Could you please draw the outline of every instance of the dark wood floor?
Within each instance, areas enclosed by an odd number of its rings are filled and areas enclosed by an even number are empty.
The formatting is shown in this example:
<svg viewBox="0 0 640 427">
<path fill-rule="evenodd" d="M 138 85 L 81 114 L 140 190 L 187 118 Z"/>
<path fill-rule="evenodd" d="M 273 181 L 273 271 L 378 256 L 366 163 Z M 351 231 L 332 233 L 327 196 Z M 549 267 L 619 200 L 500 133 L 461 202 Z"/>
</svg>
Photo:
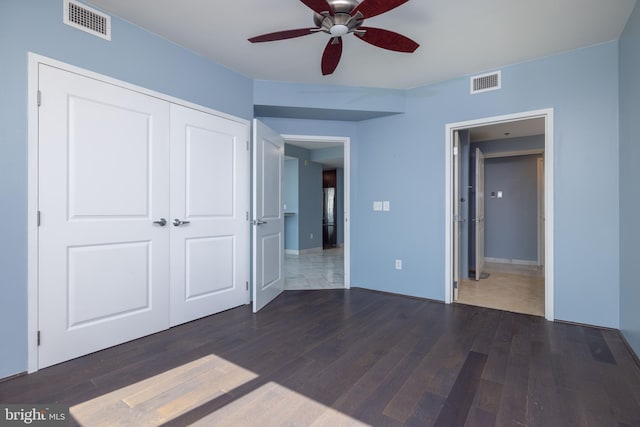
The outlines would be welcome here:
<svg viewBox="0 0 640 427">
<path fill-rule="evenodd" d="M 269 425 L 482 426 L 640 426 L 640 372 L 617 332 L 549 322 L 541 318 L 469 306 L 444 304 L 356 289 L 352 290 L 287 291 L 256 316 L 245 306 L 135 341 L 42 370 L 37 373 L 0 383 L 0 403 L 58 403 L 70 406 L 75 423 L 86 426 L 203 425 L 265 426 Z"/>
</svg>

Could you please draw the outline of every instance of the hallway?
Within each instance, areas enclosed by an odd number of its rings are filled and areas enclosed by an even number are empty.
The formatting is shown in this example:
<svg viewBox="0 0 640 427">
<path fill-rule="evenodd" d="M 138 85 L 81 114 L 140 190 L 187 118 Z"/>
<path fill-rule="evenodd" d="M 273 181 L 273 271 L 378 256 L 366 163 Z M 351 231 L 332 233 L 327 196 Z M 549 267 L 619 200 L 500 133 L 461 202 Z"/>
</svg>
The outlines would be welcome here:
<svg viewBox="0 0 640 427">
<path fill-rule="evenodd" d="M 333 248 L 299 255 L 285 254 L 285 290 L 339 289 L 344 288 L 344 248 Z"/>
</svg>

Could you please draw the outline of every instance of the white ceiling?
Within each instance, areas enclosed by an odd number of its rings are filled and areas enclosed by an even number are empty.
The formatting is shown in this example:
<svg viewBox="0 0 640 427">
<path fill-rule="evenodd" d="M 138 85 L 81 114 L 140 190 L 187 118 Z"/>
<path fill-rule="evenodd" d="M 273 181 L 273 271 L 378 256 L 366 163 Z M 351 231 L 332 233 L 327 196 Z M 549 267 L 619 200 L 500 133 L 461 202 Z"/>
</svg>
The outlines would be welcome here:
<svg viewBox="0 0 640 427">
<path fill-rule="evenodd" d="M 470 129 L 470 138 L 471 142 L 476 142 L 489 141 L 537 135 L 541 135 L 545 134 L 545 118 L 536 118 L 488 125 L 475 127 Z"/>
<path fill-rule="evenodd" d="M 413 54 L 392 52 L 372 46 L 351 35 L 343 36 L 344 48 L 341 62 L 333 75 L 323 77 L 320 71 L 321 56 L 329 36 L 322 33 L 281 41 L 253 44 L 246 40 L 250 37 L 275 31 L 313 26 L 313 12 L 299 0 L 235 0 L 229 1 L 191 0 L 86 0 L 90 4 L 129 21 L 253 79 L 406 89 L 493 69 L 619 38 L 636 0 L 413 0 L 384 14 L 366 20 L 365 26 L 383 28 L 403 34 L 417 41 L 422 46 Z"/>
</svg>

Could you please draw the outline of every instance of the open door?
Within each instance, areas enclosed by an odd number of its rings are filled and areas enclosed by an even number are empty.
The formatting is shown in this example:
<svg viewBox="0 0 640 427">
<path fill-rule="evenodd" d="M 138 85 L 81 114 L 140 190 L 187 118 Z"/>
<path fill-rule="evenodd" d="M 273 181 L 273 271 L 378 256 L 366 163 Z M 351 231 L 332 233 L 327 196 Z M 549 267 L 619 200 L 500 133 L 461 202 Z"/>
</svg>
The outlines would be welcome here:
<svg viewBox="0 0 640 427">
<path fill-rule="evenodd" d="M 257 312 L 280 294 L 284 289 L 284 227 L 283 194 L 284 146 L 284 139 L 277 133 L 259 121 L 254 119 L 253 128 L 253 304 L 253 313 Z"/>
<path fill-rule="evenodd" d="M 459 132 L 454 130 L 453 161 L 453 247 L 453 300 L 457 302 L 459 293 L 460 279 L 460 187 L 460 143 Z"/>
<path fill-rule="evenodd" d="M 476 153 L 475 184 L 476 188 L 475 197 L 475 214 L 476 218 L 474 219 L 475 225 L 475 280 L 480 280 L 484 268 L 485 260 L 484 251 L 485 241 L 485 225 L 484 216 L 485 210 L 484 206 L 485 180 L 484 172 L 485 166 L 485 160 L 484 155 L 480 149 L 476 147 Z"/>
</svg>

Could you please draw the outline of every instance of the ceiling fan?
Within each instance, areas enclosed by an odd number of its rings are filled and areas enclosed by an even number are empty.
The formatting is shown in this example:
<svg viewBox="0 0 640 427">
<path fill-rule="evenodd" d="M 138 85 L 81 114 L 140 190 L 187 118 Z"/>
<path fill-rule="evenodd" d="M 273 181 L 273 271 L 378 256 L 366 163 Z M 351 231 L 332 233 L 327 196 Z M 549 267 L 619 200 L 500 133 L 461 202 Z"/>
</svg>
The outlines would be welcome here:
<svg viewBox="0 0 640 427">
<path fill-rule="evenodd" d="M 338 66 L 342 53 L 342 36 L 351 33 L 362 40 L 378 47 L 394 51 L 412 53 L 419 47 L 418 43 L 400 34 L 384 29 L 362 26 L 365 19 L 373 17 L 389 11 L 407 2 L 409 0 L 364 0 L 360 2 L 356 0 L 300 0 L 307 6 L 314 11 L 314 27 L 294 29 L 265 34 L 247 39 L 252 43 L 265 42 L 294 38 L 321 32 L 329 34 L 331 38 L 325 48 L 321 63 L 322 75 L 332 74 Z"/>
</svg>

